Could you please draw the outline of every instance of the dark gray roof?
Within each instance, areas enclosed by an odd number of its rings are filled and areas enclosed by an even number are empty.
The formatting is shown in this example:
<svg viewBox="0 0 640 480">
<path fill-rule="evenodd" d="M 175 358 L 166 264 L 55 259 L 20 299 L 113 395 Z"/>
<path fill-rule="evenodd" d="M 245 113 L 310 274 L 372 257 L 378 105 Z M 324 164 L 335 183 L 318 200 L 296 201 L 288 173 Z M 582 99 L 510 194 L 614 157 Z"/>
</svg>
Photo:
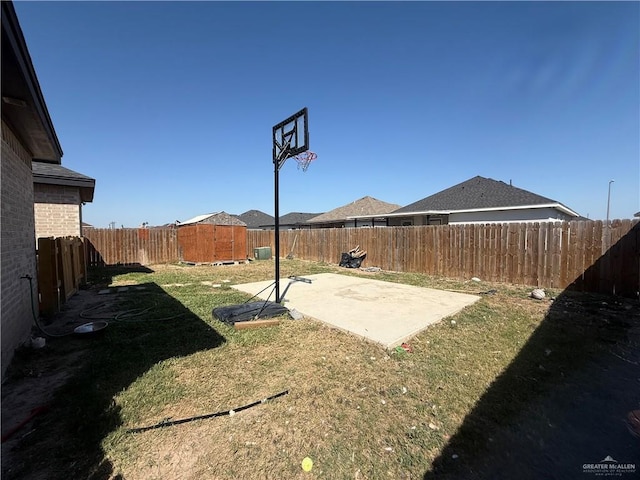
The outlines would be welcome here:
<svg viewBox="0 0 640 480">
<path fill-rule="evenodd" d="M 280 217 L 280 225 L 294 225 L 307 224 L 307 220 L 308 220 L 321 214 L 322 213 L 308 213 L 296 212 L 292 212 Z"/>
<path fill-rule="evenodd" d="M 258 210 L 250 210 L 236 216 L 246 224 L 248 229 L 258 229 L 264 226 L 270 226 L 274 225 L 274 217 L 263 212 Z"/>
<path fill-rule="evenodd" d="M 94 179 L 59 165 L 34 161 L 32 164 L 32 169 L 34 178 L 54 178 L 64 180 L 66 179 L 79 181 L 87 183 L 95 183 Z"/>
<path fill-rule="evenodd" d="M 392 214 L 431 211 L 448 211 L 476 209 L 521 206 L 550 204 L 559 204 L 559 202 L 493 179 L 477 176 L 468 180 L 394 211 Z"/>
<path fill-rule="evenodd" d="M 91 202 L 93 198 L 95 186 L 95 179 L 89 177 L 56 164 L 46 163 L 38 161 L 32 161 L 32 167 L 33 179 L 34 183 L 67 186 L 72 186 L 80 188 L 82 201 L 85 202 Z"/>
</svg>

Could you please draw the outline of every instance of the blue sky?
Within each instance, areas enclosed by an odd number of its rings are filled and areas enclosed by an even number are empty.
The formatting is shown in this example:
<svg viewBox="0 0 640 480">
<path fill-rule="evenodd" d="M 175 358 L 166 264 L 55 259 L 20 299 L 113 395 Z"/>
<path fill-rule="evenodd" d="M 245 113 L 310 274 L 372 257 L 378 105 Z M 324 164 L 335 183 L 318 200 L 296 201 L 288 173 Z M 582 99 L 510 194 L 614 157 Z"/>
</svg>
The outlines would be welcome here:
<svg viewBox="0 0 640 480">
<path fill-rule="evenodd" d="M 254 208 L 273 215 L 272 126 L 305 106 L 309 108 L 310 144 L 319 157 L 304 174 L 291 158 L 280 171 L 280 212 L 326 212 L 367 195 L 404 206 L 477 175 L 500 180 L 558 201 L 588 218 L 605 219 L 609 182 L 612 178 L 610 218 L 631 218 L 640 208 L 640 3 L 568 2 L 557 3 L 487 2 L 20 2 L 14 3 L 54 125 L 64 151 L 63 166 L 97 179 L 94 201 L 84 207 L 84 220 L 98 227 L 119 226 L 158 225 L 218 210 L 239 214 Z"/>
</svg>

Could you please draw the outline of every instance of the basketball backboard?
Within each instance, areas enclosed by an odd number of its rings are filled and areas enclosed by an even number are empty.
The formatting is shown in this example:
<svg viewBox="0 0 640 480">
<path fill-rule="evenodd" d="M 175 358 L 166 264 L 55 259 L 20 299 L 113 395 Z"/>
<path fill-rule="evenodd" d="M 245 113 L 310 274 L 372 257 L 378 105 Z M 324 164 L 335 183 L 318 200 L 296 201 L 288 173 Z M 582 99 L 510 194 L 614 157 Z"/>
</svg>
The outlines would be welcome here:
<svg viewBox="0 0 640 480">
<path fill-rule="evenodd" d="M 278 165 L 278 169 L 283 165 L 287 158 L 300 154 L 309 150 L 308 111 L 306 107 L 273 127 L 273 162 Z"/>
</svg>

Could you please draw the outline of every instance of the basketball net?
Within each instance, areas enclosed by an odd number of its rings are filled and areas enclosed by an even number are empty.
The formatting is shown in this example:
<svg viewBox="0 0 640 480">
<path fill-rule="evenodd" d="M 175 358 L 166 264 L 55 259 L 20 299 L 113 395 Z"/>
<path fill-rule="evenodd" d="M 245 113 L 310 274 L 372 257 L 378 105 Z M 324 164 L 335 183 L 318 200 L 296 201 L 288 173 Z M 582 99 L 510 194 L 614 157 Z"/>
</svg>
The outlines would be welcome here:
<svg viewBox="0 0 640 480">
<path fill-rule="evenodd" d="M 308 168 L 312 161 L 313 161 L 317 158 L 317 154 L 309 150 L 303 153 L 293 156 L 293 159 L 298 163 L 298 169 L 302 169 L 305 173 Z"/>
</svg>

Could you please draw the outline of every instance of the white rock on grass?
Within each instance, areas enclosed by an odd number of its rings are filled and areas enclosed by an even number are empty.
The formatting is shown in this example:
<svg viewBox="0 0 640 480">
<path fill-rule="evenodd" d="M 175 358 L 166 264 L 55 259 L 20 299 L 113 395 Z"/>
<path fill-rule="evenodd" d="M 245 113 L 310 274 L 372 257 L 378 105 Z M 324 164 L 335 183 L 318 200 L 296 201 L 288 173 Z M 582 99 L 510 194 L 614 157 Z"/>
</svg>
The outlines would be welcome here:
<svg viewBox="0 0 640 480">
<path fill-rule="evenodd" d="M 305 317 L 300 313 L 300 312 L 295 309 L 290 309 L 289 312 L 291 317 L 295 320 L 299 320 Z"/>
<path fill-rule="evenodd" d="M 531 293 L 531 297 L 535 299 L 541 300 L 545 298 L 545 293 L 543 289 L 534 289 Z"/>
</svg>

